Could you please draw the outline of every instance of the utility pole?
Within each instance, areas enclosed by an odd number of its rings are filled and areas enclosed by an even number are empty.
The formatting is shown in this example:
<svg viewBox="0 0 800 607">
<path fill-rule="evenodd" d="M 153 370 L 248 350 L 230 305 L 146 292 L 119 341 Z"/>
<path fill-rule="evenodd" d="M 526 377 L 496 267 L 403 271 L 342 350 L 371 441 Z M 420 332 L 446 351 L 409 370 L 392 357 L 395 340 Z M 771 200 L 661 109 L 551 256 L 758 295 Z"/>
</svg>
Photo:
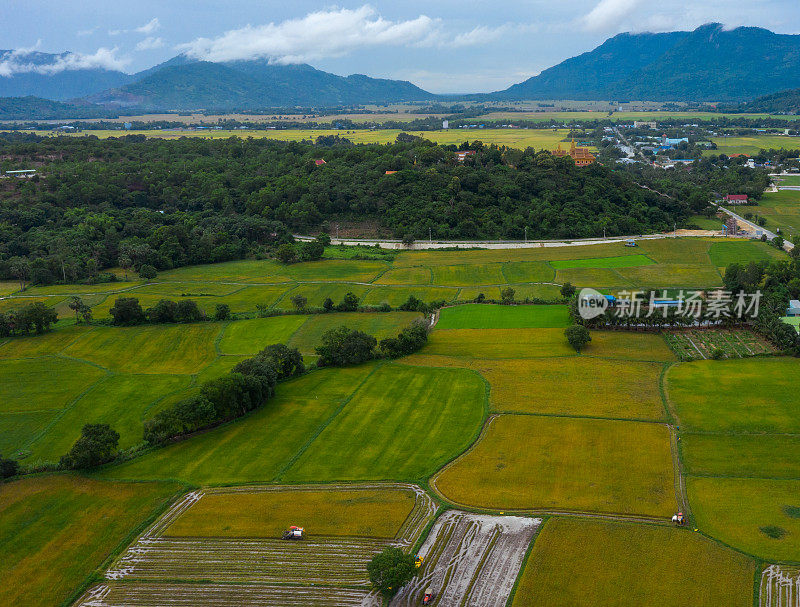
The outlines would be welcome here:
<svg viewBox="0 0 800 607">
<path fill-rule="evenodd" d="M 525 231 L 525 241 L 527 244 L 527 227 L 526 225 L 524 229 Z"/>
<path fill-rule="evenodd" d="M 429 243 L 432 243 L 432 232 L 430 226 L 429 229 Z"/>
<path fill-rule="evenodd" d="M 603 231 L 603 239 L 606 239 L 606 229 L 604 226 Z"/>
</svg>

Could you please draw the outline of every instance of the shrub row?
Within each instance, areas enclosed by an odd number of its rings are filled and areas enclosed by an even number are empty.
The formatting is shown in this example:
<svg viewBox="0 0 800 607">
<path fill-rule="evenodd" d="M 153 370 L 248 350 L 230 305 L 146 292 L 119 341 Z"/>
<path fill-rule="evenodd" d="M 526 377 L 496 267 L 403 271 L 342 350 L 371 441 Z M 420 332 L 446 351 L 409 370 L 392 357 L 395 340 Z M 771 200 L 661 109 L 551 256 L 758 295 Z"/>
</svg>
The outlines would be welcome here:
<svg viewBox="0 0 800 607">
<path fill-rule="evenodd" d="M 282 344 L 269 346 L 252 358 L 244 360 L 237 364 L 228 375 L 206 382 L 201 386 L 199 394 L 180 401 L 168 409 L 161 411 L 144 423 L 144 440 L 151 445 L 163 444 L 168 441 L 242 416 L 265 403 L 274 393 L 275 383 L 305 372 L 302 356 L 297 349 L 291 349 Z"/>
<path fill-rule="evenodd" d="M 321 345 L 316 347 L 315 351 L 320 357 L 317 362 L 317 366 L 334 366 L 339 367 L 359 364 L 378 357 L 396 358 L 413 353 L 421 348 L 427 343 L 428 335 L 428 327 L 424 320 L 417 320 L 399 333 L 397 337 L 382 339 L 379 346 L 376 338 L 361 331 L 352 330 L 345 326 L 331 329 L 325 332 L 321 337 L 322 341 Z"/>
</svg>

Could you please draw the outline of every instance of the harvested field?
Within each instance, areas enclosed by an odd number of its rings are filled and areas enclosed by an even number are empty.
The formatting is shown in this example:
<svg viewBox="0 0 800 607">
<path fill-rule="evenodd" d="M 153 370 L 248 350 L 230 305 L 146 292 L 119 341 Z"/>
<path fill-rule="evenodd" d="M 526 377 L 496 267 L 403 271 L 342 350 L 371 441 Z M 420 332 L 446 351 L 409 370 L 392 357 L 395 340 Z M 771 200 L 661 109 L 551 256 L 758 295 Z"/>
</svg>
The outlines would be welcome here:
<svg viewBox="0 0 800 607">
<path fill-rule="evenodd" d="M 439 517 L 419 552 L 424 560 L 418 576 L 400 590 L 390 604 L 395 607 L 409 607 L 419 605 L 427 587 L 433 588 L 434 605 L 446 606 L 467 605 L 471 607 L 505 607 L 533 536 L 542 519 L 508 516 L 487 516 L 451 510 Z"/>
<path fill-rule="evenodd" d="M 366 563 L 389 544 L 408 548 L 414 544 L 435 513 L 436 507 L 432 499 L 416 485 L 366 485 L 285 487 L 275 486 L 252 486 L 211 489 L 189 493 L 139 537 L 111 566 L 105 575 L 109 581 L 133 579 L 125 584 L 106 583 L 91 589 L 77 604 L 82 606 L 141 605 L 145 606 L 206 605 L 371 605 L 376 598 L 369 591 Z M 292 494 L 302 503 L 310 499 L 325 509 L 325 502 L 316 499 L 327 491 L 335 500 L 328 506 L 337 510 L 337 497 L 350 492 L 356 503 L 367 493 L 373 499 L 371 516 L 379 518 L 384 514 L 379 496 L 386 491 L 389 509 L 399 491 L 410 496 L 412 506 L 405 517 L 396 518 L 397 526 L 390 538 L 369 537 L 355 533 L 351 535 L 315 535 L 311 527 L 305 540 L 293 542 L 262 536 L 228 537 L 209 528 L 216 523 L 221 529 L 232 514 L 231 506 L 241 496 L 241 508 L 252 508 L 251 496 L 260 496 L 269 501 L 278 494 Z M 224 502 L 227 516 L 205 521 L 202 503 L 210 498 L 212 507 Z M 172 528 L 186 528 L 187 523 L 196 523 L 204 530 L 199 536 L 170 536 Z M 175 578 L 186 582 L 177 586 L 167 582 Z M 201 508 L 196 517 L 191 513 L 194 507 Z M 274 533 L 268 523 L 263 530 Z M 283 586 L 290 579 L 296 586 Z"/>
<path fill-rule="evenodd" d="M 771 565 L 766 567 L 762 573 L 760 585 L 760 607 L 800 607 L 800 568 L 796 567 L 776 565 Z"/>
<path fill-rule="evenodd" d="M 691 329 L 687 330 L 673 331 L 663 333 L 666 340 L 680 361 L 702 360 L 710 359 L 716 350 L 723 351 L 723 358 L 742 358 L 776 353 L 777 349 L 769 342 L 762 337 L 747 329 Z"/>
<path fill-rule="evenodd" d="M 365 589 L 326 587 L 308 587 L 289 585 L 198 584 L 172 583 L 118 583 L 110 582 L 94 586 L 76 603 L 76 607 L 170 607 L 174 606 L 261 607 L 380 607 L 381 599 Z"/>
</svg>

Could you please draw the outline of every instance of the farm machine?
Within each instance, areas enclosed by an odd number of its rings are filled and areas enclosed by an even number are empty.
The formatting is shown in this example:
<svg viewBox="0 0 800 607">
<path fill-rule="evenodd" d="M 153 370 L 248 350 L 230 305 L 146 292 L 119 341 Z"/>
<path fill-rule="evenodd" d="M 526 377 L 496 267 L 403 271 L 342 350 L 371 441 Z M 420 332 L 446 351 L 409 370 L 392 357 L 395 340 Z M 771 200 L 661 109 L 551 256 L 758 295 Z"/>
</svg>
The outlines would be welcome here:
<svg viewBox="0 0 800 607">
<path fill-rule="evenodd" d="M 286 540 L 303 540 L 305 537 L 305 532 L 304 528 L 296 526 L 292 526 L 283 532 L 281 539 Z"/>
<path fill-rule="evenodd" d="M 425 592 L 423 598 L 423 605 L 428 605 L 432 603 L 433 597 L 433 592 L 431 588 L 430 587 L 425 590 Z"/>
</svg>

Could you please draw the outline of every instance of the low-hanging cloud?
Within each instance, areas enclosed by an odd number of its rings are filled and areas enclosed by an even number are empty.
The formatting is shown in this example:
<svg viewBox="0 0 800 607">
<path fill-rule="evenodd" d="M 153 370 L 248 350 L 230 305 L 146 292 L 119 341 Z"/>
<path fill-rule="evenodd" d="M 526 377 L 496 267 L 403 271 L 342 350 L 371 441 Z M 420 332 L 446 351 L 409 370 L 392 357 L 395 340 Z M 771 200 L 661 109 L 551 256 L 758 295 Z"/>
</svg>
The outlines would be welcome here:
<svg viewBox="0 0 800 607">
<path fill-rule="evenodd" d="M 310 13 L 302 18 L 256 26 L 248 25 L 242 28 L 228 31 L 215 38 L 200 38 L 178 47 L 192 57 L 213 62 L 267 58 L 274 63 L 285 64 L 300 63 L 323 58 L 343 56 L 358 49 L 377 46 L 422 46 L 436 44 L 440 37 L 438 22 L 424 15 L 405 21 L 393 21 L 382 18 L 372 7 L 366 5 L 356 9 L 332 9 Z"/>
<path fill-rule="evenodd" d="M 614 29 L 620 25 L 632 11 L 642 4 L 642 0 L 601 0 L 590 12 L 581 18 L 581 23 L 584 29 L 591 31 L 603 32 Z"/>
<path fill-rule="evenodd" d="M 0 77 L 10 77 L 16 74 L 27 73 L 35 73 L 45 75 L 51 75 L 70 70 L 93 69 L 123 70 L 129 62 L 128 58 L 117 57 L 118 47 L 110 48 L 101 47 L 93 54 L 73 53 L 67 53 L 55 56 L 52 62 L 46 63 L 34 62 L 32 55 L 37 52 L 41 43 L 37 43 L 34 47 L 19 49 L 0 55 Z"/>
<path fill-rule="evenodd" d="M 153 33 L 158 30 L 161 26 L 159 19 L 155 17 L 147 23 L 142 26 L 135 29 L 136 32 L 148 35 Z"/>
<path fill-rule="evenodd" d="M 135 49 L 137 51 L 142 51 L 158 49 L 164 47 L 164 40 L 160 37 L 155 37 L 149 36 L 136 44 Z"/>
</svg>

